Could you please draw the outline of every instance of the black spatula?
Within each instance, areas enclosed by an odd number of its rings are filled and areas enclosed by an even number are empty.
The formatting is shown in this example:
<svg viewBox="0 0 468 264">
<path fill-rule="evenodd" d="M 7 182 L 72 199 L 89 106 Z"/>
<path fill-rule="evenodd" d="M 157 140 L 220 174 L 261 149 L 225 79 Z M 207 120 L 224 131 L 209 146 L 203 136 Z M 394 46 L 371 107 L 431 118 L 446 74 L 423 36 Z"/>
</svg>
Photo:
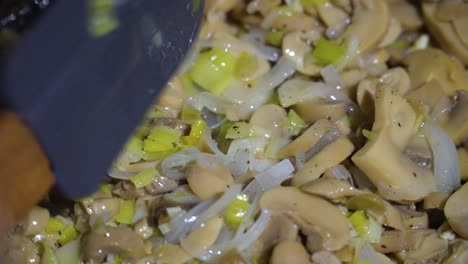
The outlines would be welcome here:
<svg viewBox="0 0 468 264">
<path fill-rule="evenodd" d="M 142 119 L 143 115 L 185 56 L 196 37 L 203 10 L 203 2 L 195 0 L 114 0 L 119 26 L 114 30 L 99 37 L 89 34 L 89 9 L 85 0 L 62 1 L 55 2 L 9 53 L 2 65 L 0 85 L 0 98 L 5 108 L 18 114 L 30 127 L 45 151 L 50 162 L 59 188 L 72 197 L 80 197 L 94 191 L 131 132 Z"/>
</svg>

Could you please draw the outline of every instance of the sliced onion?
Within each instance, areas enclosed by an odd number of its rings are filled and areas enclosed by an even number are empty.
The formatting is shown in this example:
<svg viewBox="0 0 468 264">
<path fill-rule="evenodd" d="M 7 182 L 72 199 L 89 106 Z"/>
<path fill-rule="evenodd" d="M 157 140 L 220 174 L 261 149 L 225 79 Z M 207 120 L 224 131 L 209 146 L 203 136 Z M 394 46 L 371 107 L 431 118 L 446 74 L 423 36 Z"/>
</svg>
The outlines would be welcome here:
<svg viewBox="0 0 468 264">
<path fill-rule="evenodd" d="M 193 147 L 177 152 L 164 159 L 161 164 L 161 168 L 163 175 L 174 180 L 179 180 L 184 178 L 185 176 L 184 172 L 186 167 L 192 162 L 199 156 L 200 152 L 196 147 Z"/>
<path fill-rule="evenodd" d="M 179 204 L 187 204 L 187 205 L 199 203 L 200 202 L 199 198 L 192 193 L 187 185 L 182 185 L 178 187 L 178 188 L 171 192 L 164 195 L 164 200 L 172 202 Z"/>
<path fill-rule="evenodd" d="M 292 75 L 295 71 L 295 65 L 290 60 L 283 56 L 278 61 L 272 69 L 252 88 L 252 92 L 249 96 L 248 99 L 239 106 L 239 109 L 233 109 L 234 113 L 230 113 L 234 115 L 238 115 L 242 119 L 247 119 L 253 111 L 263 104 L 269 97 L 274 89 Z"/>
<path fill-rule="evenodd" d="M 201 92 L 192 96 L 187 99 L 187 103 L 193 107 L 200 111 L 205 107 L 211 111 L 215 113 L 221 114 L 225 114 L 230 107 L 232 107 L 232 103 L 224 99 L 207 92 Z"/>
<path fill-rule="evenodd" d="M 331 64 L 327 66 L 323 68 L 322 68 L 320 72 L 326 84 L 334 88 L 339 89 L 341 88 L 342 82 L 341 78 L 337 69 Z"/>
<path fill-rule="evenodd" d="M 438 185 L 439 191 L 449 193 L 456 189 L 460 186 L 460 166 L 458 156 L 455 145 L 443 129 L 434 123 L 429 122 L 424 125 L 423 132 L 427 139 L 433 153 L 434 175 Z"/>
<path fill-rule="evenodd" d="M 454 104 L 452 102 L 447 96 L 443 96 L 437 103 L 434 107 L 432 111 L 431 110 L 430 119 L 433 121 L 435 121 L 445 113 L 449 111 L 453 108 Z"/>
<path fill-rule="evenodd" d="M 371 264 L 380 264 L 379 259 L 376 252 L 372 246 L 369 243 L 365 242 L 362 246 L 359 252 L 358 257 L 359 262 L 365 263 L 366 262 L 370 263 Z"/>
<path fill-rule="evenodd" d="M 291 79 L 282 84 L 278 89 L 278 96 L 282 107 L 288 107 L 304 100 L 318 97 L 326 99 L 333 101 L 338 101 L 343 102 L 349 105 L 354 105 L 354 102 L 338 90 L 329 85 L 322 82 L 316 82 L 308 81 L 300 79 Z"/>
<path fill-rule="evenodd" d="M 276 61 L 278 60 L 281 53 L 282 52 L 278 49 L 270 46 L 265 45 L 264 36 L 265 32 L 263 30 L 256 28 L 251 28 L 248 33 L 244 34 L 240 37 L 240 39 L 249 43 L 255 48 L 257 52 L 253 53 L 259 55 L 265 59 L 271 61 Z"/>
<path fill-rule="evenodd" d="M 327 169 L 330 173 L 332 175 L 337 179 L 339 180 L 343 180 L 352 179 L 351 174 L 344 165 L 340 164 Z"/>
<path fill-rule="evenodd" d="M 268 225 L 269 221 L 270 221 L 271 215 L 270 211 L 266 209 L 263 209 L 260 215 L 256 221 L 249 229 L 246 233 L 241 236 L 240 236 L 239 240 L 233 241 L 233 246 L 237 248 L 237 250 L 241 252 L 249 248 L 253 243 L 261 235 Z"/>
<path fill-rule="evenodd" d="M 165 236 L 167 242 L 172 243 L 179 243 L 181 239 L 187 234 L 190 229 L 200 213 L 206 210 L 209 206 L 213 204 L 214 199 L 209 199 L 199 203 L 187 212 L 178 216 L 174 218 L 170 221 L 170 225 L 173 229 Z"/>
<path fill-rule="evenodd" d="M 231 201 L 235 199 L 237 195 L 241 192 L 242 187 L 241 184 L 234 184 L 217 200 L 208 208 L 199 215 L 192 227 L 191 230 L 192 231 L 200 226 L 209 219 L 222 211 Z"/>
<path fill-rule="evenodd" d="M 296 164 L 295 164 L 297 169 L 299 169 L 304 166 L 305 160 L 305 152 L 298 152 L 295 154 L 295 158 Z"/>
<path fill-rule="evenodd" d="M 292 173 L 294 172 L 294 167 L 291 162 L 287 158 L 266 170 L 256 175 L 254 179 L 244 188 L 243 193 L 248 195 L 251 201 L 257 197 L 263 192 L 273 188 L 281 185 L 282 182 L 292 177 Z"/>
<path fill-rule="evenodd" d="M 203 138 L 206 144 L 211 151 L 218 157 L 222 159 L 225 159 L 226 155 L 218 148 L 217 144 L 212 137 L 212 130 L 209 128 L 205 128 L 202 133 Z"/>
<path fill-rule="evenodd" d="M 218 127 L 225 121 L 219 115 L 209 110 L 208 108 L 204 107 L 201 111 L 201 116 L 206 123 L 208 127 L 212 128 L 213 129 Z"/>
<path fill-rule="evenodd" d="M 127 180 L 132 176 L 134 175 L 134 174 L 126 172 L 121 171 L 113 167 L 109 169 L 107 173 L 108 175 L 109 176 L 116 179 Z"/>
</svg>

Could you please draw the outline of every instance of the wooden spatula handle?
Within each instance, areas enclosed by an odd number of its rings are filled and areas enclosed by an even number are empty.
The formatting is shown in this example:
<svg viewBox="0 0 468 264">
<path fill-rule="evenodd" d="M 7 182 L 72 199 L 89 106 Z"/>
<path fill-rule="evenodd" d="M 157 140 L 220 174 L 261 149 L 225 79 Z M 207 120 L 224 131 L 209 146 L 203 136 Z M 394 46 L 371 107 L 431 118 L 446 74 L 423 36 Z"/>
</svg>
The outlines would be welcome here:
<svg viewBox="0 0 468 264">
<path fill-rule="evenodd" d="M 50 168 L 48 160 L 45 154 L 36 140 L 31 130 L 16 114 L 9 112 L 0 112 L 0 232 L 4 230 L 16 220 L 20 218 L 44 196 L 50 188 L 54 182 L 54 178 Z"/>
</svg>

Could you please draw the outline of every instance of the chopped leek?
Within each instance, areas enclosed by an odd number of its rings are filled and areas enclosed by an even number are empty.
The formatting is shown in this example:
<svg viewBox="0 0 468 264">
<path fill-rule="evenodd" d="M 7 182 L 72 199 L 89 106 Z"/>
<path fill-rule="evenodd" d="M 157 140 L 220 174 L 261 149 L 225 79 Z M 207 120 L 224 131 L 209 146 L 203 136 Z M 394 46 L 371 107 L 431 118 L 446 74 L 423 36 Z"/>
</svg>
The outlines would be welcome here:
<svg viewBox="0 0 468 264">
<path fill-rule="evenodd" d="M 41 258 L 41 263 L 52 264 L 59 264 L 57 257 L 55 254 L 54 250 L 46 243 L 48 242 L 43 242 L 42 244 L 43 252 Z"/>
<path fill-rule="evenodd" d="M 182 142 L 183 140 L 184 145 L 191 146 L 197 145 L 199 141 L 202 136 L 203 130 L 204 130 L 206 126 L 206 122 L 201 119 L 196 120 L 192 123 L 191 128 L 189 135 L 187 136 L 182 137 Z"/>
<path fill-rule="evenodd" d="M 132 224 L 134 215 L 135 213 L 135 201 L 132 199 L 128 199 L 130 200 L 125 200 L 121 205 L 119 213 L 116 217 L 115 220 L 116 222 L 124 224 Z"/>
<path fill-rule="evenodd" d="M 300 134 L 302 130 L 306 127 L 306 125 L 304 121 L 295 111 L 291 109 L 288 114 L 288 116 L 287 121 L 286 119 L 288 129 L 290 134 L 291 135 L 295 136 Z"/>
<path fill-rule="evenodd" d="M 159 125 L 155 126 L 148 136 L 143 142 L 143 150 L 146 152 L 168 152 L 177 150 L 181 143 L 180 137 L 182 133 L 178 130 L 165 126 Z"/>
<path fill-rule="evenodd" d="M 125 148 L 125 153 L 128 157 L 130 162 L 136 162 L 140 160 L 143 154 L 143 142 L 141 138 L 134 136 L 128 140 L 128 141 Z"/>
<path fill-rule="evenodd" d="M 244 122 L 235 122 L 231 127 L 227 129 L 226 133 L 225 138 L 230 139 L 236 139 L 243 138 L 252 137 L 254 133 L 253 129 L 251 125 Z"/>
<path fill-rule="evenodd" d="M 130 177 L 130 181 L 134 184 L 136 188 L 141 188 L 146 186 L 152 182 L 155 177 L 159 176 L 159 175 L 158 171 L 154 168 L 150 167 L 142 171 L 137 174 Z"/>
<path fill-rule="evenodd" d="M 301 5 L 304 6 L 308 7 L 311 6 L 315 6 L 324 4 L 328 2 L 328 0 L 300 0 Z"/>
<path fill-rule="evenodd" d="M 107 183 L 104 183 L 100 185 L 99 190 L 104 193 L 110 195 L 112 194 L 112 188 L 111 184 Z"/>
<path fill-rule="evenodd" d="M 185 104 L 182 109 L 181 118 L 183 120 L 195 120 L 200 118 L 201 114 L 201 112 L 195 108 L 194 108 L 187 104 Z"/>
<path fill-rule="evenodd" d="M 244 51 L 242 52 L 241 52 L 237 60 L 234 71 L 234 76 L 238 79 L 242 79 L 247 78 L 253 74 L 257 69 L 259 65 L 258 58 L 254 55 Z"/>
<path fill-rule="evenodd" d="M 182 85 L 185 96 L 186 95 L 191 96 L 201 91 L 196 87 L 188 74 L 185 74 L 181 76 Z"/>
<path fill-rule="evenodd" d="M 88 28 L 91 35 L 95 37 L 99 37 L 110 33 L 113 31 L 119 26 L 119 22 L 115 14 L 114 9 L 113 0 L 93 0 L 89 2 L 90 16 Z"/>
<path fill-rule="evenodd" d="M 45 230 L 47 234 L 51 234 L 63 231 L 65 228 L 65 224 L 60 220 L 55 217 L 50 217 L 48 222 L 45 228 Z"/>
<path fill-rule="evenodd" d="M 232 79 L 234 70 L 236 63 L 236 59 L 230 53 L 218 48 L 214 48 L 209 51 L 200 53 L 188 73 L 191 79 L 198 85 L 216 95 L 221 94 Z"/>
<path fill-rule="evenodd" d="M 72 225 L 68 225 L 61 231 L 59 237 L 57 241 L 62 245 L 64 245 L 71 241 L 76 239 L 78 237 L 78 233 L 74 226 Z"/>
<path fill-rule="evenodd" d="M 370 217 L 366 216 L 366 214 L 362 211 L 355 211 L 348 219 L 360 237 L 372 243 L 376 243 L 380 241 L 380 239 L 382 232 L 382 227 L 374 220 Z"/>
<path fill-rule="evenodd" d="M 245 216 L 249 205 L 249 199 L 248 195 L 244 194 L 240 194 L 232 201 L 231 201 L 225 209 L 224 214 L 224 218 L 226 222 L 226 224 L 232 228 L 237 228 L 240 224 Z"/>
<path fill-rule="evenodd" d="M 266 43 L 267 43 L 274 46 L 279 47 L 281 46 L 283 38 L 284 38 L 286 31 L 284 30 L 273 30 L 275 31 L 270 31 L 266 33 L 265 34 L 265 39 Z"/>
<path fill-rule="evenodd" d="M 335 42 L 327 40 L 322 38 L 314 42 L 315 49 L 313 49 L 312 53 L 312 57 L 315 63 L 319 65 L 324 66 L 331 64 L 337 65 L 345 56 L 347 51 L 346 47 Z"/>
</svg>

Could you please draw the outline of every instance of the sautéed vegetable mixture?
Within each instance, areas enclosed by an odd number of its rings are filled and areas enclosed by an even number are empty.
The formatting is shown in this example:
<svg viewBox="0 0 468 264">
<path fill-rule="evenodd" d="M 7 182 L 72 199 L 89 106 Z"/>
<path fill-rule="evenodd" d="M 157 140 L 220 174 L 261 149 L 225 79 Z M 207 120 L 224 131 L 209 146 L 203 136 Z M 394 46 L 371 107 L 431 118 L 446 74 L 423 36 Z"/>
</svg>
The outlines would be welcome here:
<svg viewBox="0 0 468 264">
<path fill-rule="evenodd" d="M 6 236 L 1 254 L 5 263 L 73 264 L 78 263 L 221 263 L 232 264 L 265 263 L 368 264 L 385 263 L 468 263 L 468 184 L 464 183 L 468 178 L 468 71 L 468 2 L 459 0 L 408 1 L 404 0 L 207 0 L 200 38 L 183 66 L 168 84 L 165 92 L 133 134 L 96 192 L 61 210 L 51 210 L 46 200 L 43 207 L 37 206 Z"/>
</svg>

